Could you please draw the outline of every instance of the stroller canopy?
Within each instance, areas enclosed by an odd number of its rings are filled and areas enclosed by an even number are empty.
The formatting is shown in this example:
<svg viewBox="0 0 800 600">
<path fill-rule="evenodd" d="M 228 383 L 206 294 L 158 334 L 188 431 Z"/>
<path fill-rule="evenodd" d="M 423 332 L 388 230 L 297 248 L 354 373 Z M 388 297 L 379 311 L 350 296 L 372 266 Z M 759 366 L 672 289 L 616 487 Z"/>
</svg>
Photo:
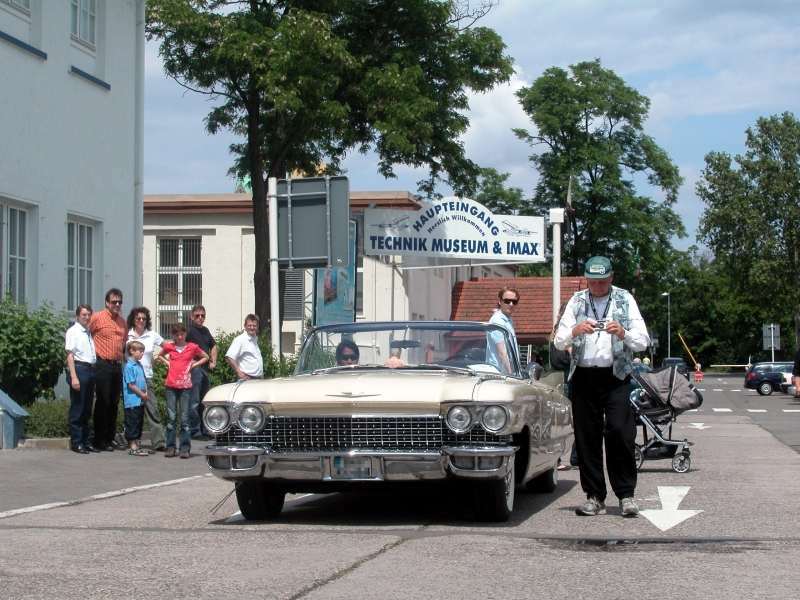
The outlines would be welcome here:
<svg viewBox="0 0 800 600">
<path fill-rule="evenodd" d="M 671 366 L 647 373 L 638 373 L 634 370 L 632 377 L 642 388 L 646 394 L 661 403 L 669 406 L 678 414 L 688 410 L 698 408 L 703 402 L 702 396 L 690 383 L 687 379 L 678 373 L 676 366 Z"/>
</svg>

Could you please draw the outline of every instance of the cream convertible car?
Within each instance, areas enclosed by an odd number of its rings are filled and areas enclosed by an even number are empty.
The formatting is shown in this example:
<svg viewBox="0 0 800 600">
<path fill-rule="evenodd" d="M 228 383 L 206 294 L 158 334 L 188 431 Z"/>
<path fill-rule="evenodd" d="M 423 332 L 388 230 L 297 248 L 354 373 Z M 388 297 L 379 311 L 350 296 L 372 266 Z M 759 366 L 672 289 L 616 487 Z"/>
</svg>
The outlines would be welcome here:
<svg viewBox="0 0 800 600">
<path fill-rule="evenodd" d="M 294 377 L 223 385 L 212 389 L 204 399 L 204 423 L 215 439 L 205 452 L 213 474 L 236 483 L 237 502 L 245 519 L 262 520 L 279 515 L 287 492 L 330 492 L 396 482 L 442 481 L 460 484 L 478 520 L 507 521 L 513 509 L 516 486 L 549 493 L 557 487 L 557 461 L 572 435 L 570 405 L 560 392 L 524 372 L 504 330 L 487 323 L 414 321 L 323 326 L 313 330 L 304 343 Z"/>
</svg>

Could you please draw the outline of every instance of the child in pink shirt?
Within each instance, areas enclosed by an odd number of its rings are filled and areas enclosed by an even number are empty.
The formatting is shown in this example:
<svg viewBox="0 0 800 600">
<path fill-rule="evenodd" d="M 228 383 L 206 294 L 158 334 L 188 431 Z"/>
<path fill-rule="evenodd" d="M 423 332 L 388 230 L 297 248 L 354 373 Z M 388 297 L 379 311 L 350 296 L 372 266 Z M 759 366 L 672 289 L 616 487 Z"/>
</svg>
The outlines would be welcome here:
<svg viewBox="0 0 800 600">
<path fill-rule="evenodd" d="M 209 356 L 196 344 L 191 342 L 186 342 L 186 328 L 181 324 L 176 324 L 171 328 L 172 340 L 166 341 L 161 345 L 161 349 L 155 359 L 160 360 L 168 366 L 168 371 L 165 383 L 165 395 L 167 403 L 166 444 L 165 457 L 174 457 L 176 453 L 176 434 L 175 430 L 176 416 L 180 410 L 180 457 L 186 459 L 190 457 L 190 446 L 191 440 L 189 415 L 192 385 L 191 370 L 204 364 L 209 360 Z"/>
</svg>

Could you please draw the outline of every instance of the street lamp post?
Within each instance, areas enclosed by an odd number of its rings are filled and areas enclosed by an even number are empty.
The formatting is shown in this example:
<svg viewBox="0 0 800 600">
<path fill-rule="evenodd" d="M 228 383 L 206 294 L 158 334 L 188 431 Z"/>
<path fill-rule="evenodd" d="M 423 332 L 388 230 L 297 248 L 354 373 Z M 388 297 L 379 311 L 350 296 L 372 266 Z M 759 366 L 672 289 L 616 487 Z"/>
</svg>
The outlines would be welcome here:
<svg viewBox="0 0 800 600">
<path fill-rule="evenodd" d="M 668 317 L 667 338 L 667 356 L 671 358 L 671 317 L 670 296 L 670 292 L 664 292 L 660 295 L 666 296 L 667 300 Z"/>
</svg>

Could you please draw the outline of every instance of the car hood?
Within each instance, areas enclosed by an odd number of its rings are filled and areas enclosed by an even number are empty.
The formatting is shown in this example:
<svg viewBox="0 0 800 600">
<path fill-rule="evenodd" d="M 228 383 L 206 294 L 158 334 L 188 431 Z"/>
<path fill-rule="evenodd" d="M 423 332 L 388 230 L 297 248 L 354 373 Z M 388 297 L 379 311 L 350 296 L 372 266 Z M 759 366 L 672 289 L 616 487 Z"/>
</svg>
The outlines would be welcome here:
<svg viewBox="0 0 800 600">
<path fill-rule="evenodd" d="M 247 403 L 270 403 L 269 413 L 282 415 L 303 414 L 325 415 L 390 413 L 395 414 L 440 414 L 440 403 L 450 401 L 462 401 L 475 399 L 477 387 L 481 381 L 480 377 L 439 371 L 429 372 L 396 370 L 365 371 L 356 369 L 351 371 L 313 375 L 305 375 L 269 380 L 248 381 L 240 384 L 228 384 L 216 387 L 209 391 L 204 400 L 205 404 L 218 402 Z"/>
</svg>

